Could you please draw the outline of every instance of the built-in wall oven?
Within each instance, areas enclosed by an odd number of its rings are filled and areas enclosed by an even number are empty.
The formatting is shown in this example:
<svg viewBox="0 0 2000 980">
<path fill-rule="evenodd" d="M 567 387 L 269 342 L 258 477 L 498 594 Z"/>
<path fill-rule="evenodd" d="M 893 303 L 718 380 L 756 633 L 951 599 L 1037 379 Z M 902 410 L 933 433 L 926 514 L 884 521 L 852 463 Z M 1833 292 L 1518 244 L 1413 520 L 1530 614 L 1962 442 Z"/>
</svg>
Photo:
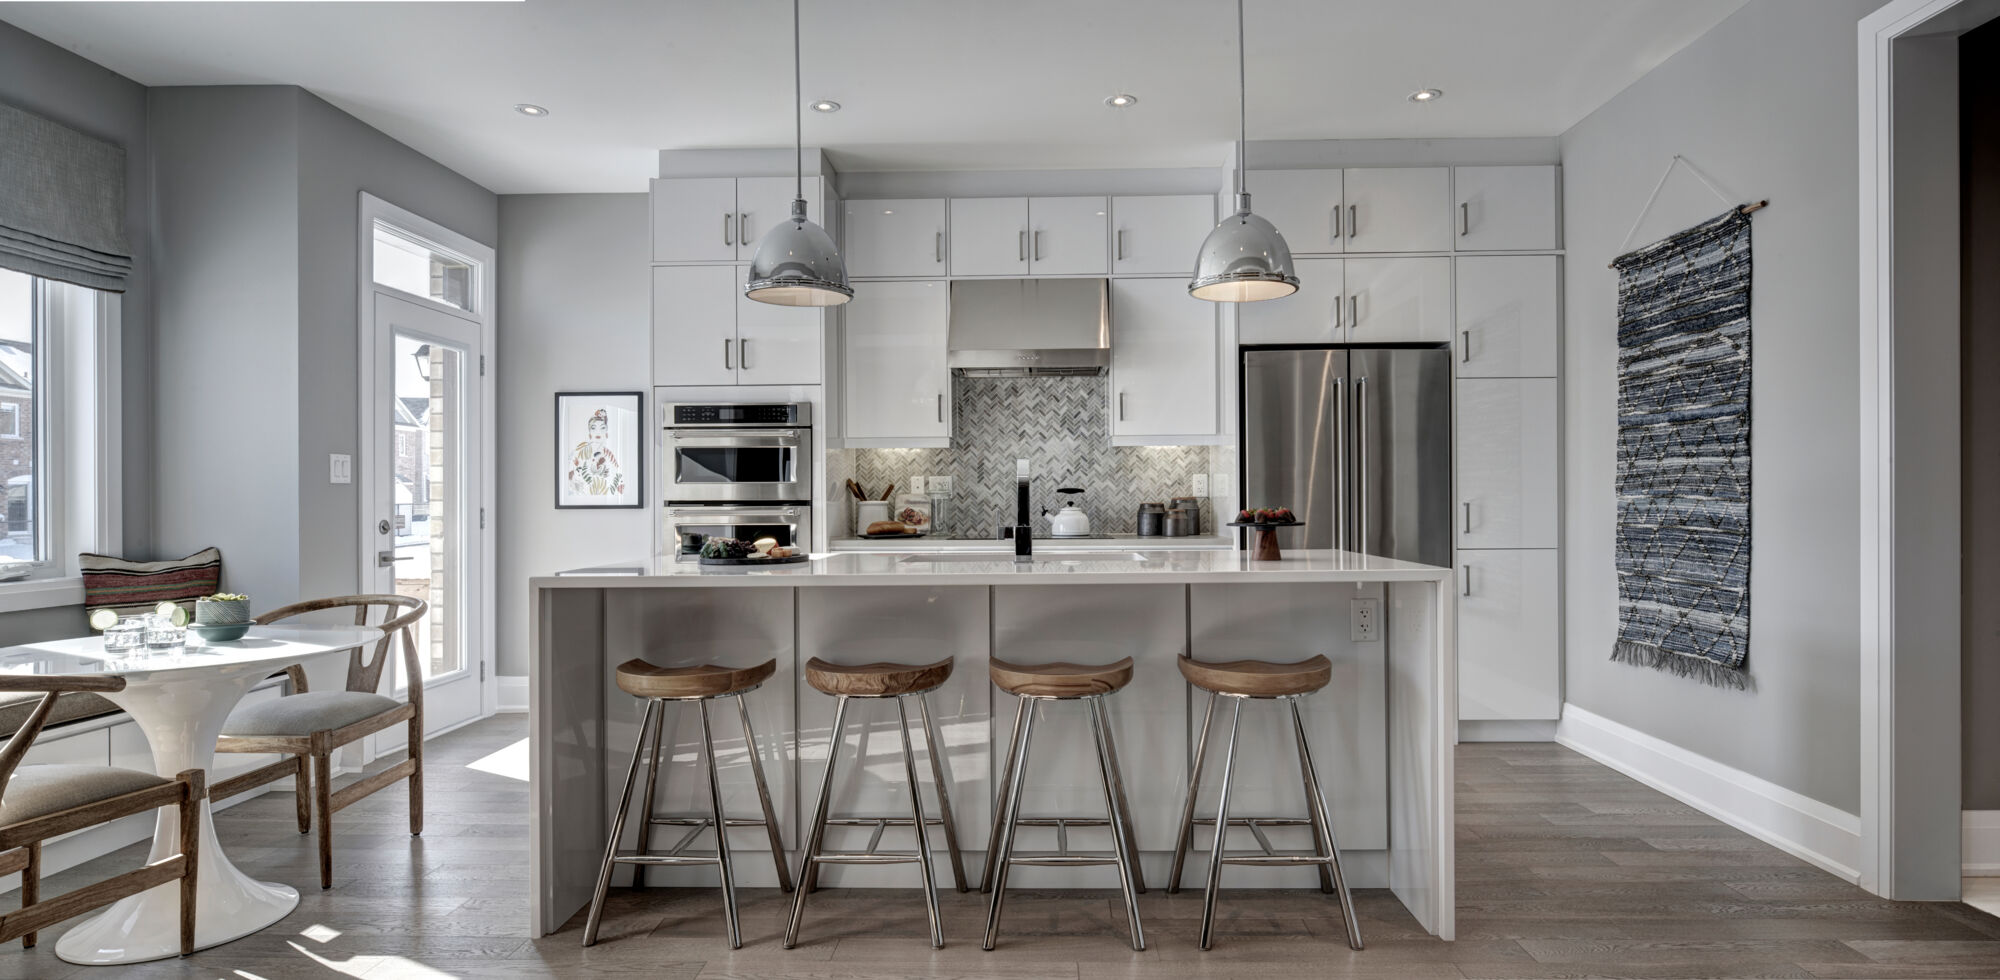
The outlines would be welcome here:
<svg viewBox="0 0 2000 980">
<path fill-rule="evenodd" d="M 664 542 L 671 555 L 691 559 L 702 537 L 721 536 L 753 540 L 769 536 L 783 546 L 812 547 L 811 510 L 814 472 L 810 405 L 802 403 L 684 404 L 665 405 L 665 434 L 660 485 L 664 487 Z"/>
</svg>

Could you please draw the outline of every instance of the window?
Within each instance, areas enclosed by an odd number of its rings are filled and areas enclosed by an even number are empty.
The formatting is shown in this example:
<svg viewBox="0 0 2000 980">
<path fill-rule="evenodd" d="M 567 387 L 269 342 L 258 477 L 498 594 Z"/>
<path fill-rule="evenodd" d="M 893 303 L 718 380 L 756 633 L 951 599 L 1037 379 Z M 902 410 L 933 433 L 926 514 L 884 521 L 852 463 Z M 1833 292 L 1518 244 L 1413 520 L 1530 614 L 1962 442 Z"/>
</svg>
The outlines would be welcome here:
<svg viewBox="0 0 2000 980">
<path fill-rule="evenodd" d="M 376 222 L 373 234 L 374 241 L 372 278 L 375 283 L 463 310 L 472 311 L 474 290 L 473 262 L 413 237 L 381 222 Z"/>
<path fill-rule="evenodd" d="M 74 575 L 74 551 L 117 547 L 115 536 L 99 517 L 116 509 L 116 462 L 106 453 L 116 449 L 111 431 L 99 423 L 113 421 L 115 413 L 98 403 L 99 396 L 113 391 L 101 373 L 98 354 L 109 338 L 104 328 L 115 313 L 115 296 L 89 289 L 0 268 L 0 582 Z"/>
</svg>

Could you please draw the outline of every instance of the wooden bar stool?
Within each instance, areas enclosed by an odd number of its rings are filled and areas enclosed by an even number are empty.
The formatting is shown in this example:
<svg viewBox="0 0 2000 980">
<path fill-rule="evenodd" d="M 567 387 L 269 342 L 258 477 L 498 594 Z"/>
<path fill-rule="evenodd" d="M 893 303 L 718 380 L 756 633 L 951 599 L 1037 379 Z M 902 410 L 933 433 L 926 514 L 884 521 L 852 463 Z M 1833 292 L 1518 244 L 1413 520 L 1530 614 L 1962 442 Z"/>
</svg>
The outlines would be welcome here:
<svg viewBox="0 0 2000 980">
<path fill-rule="evenodd" d="M 1048 866 L 1117 866 L 1130 922 L 1132 948 L 1143 951 L 1146 944 L 1135 894 L 1145 889 L 1112 735 L 1101 700 L 1124 687 L 1132 679 L 1133 661 L 1129 656 L 1109 665 L 1089 666 L 1066 663 L 1019 665 L 992 658 L 989 669 L 993 684 L 1019 698 L 1014 734 L 1002 781 L 981 889 L 991 894 L 983 949 L 994 950 L 1009 868 L 1013 864 Z M 1029 754 L 1033 722 L 1040 702 L 1083 700 L 1089 710 L 1107 808 L 1106 818 L 1019 817 L 1020 800 Z M 1109 827 L 1115 847 L 1112 855 L 1072 853 L 1068 847 L 1068 830 L 1073 827 Z M 1020 826 L 1053 827 L 1057 829 L 1058 851 L 1015 854 L 1014 835 Z"/>
<path fill-rule="evenodd" d="M 583 946 L 595 944 L 609 883 L 616 864 L 635 864 L 634 885 L 643 889 L 648 866 L 716 865 L 720 873 L 724 911 L 731 949 L 742 947 L 727 827 L 764 826 L 782 890 L 792 891 L 780 830 L 763 771 L 744 697 L 775 673 L 776 660 L 745 668 L 707 665 L 665 669 L 635 658 L 616 667 L 616 684 L 627 693 L 646 700 L 646 710 L 609 837 L 585 927 Z M 708 816 L 666 817 L 655 814 L 653 807 L 662 747 L 665 705 L 669 702 L 694 702 L 699 706 L 711 808 Z M 734 697 L 763 814 L 762 819 L 728 818 L 724 815 L 708 702 Z M 651 749 L 642 804 L 643 819 L 635 851 L 618 850 L 642 757 L 650 735 Z M 692 828 L 666 852 L 654 852 L 650 846 L 654 826 L 680 826 Z M 714 829 L 716 844 L 714 855 L 687 853 L 686 848 L 703 830 Z"/>
<path fill-rule="evenodd" d="M 1210 694 L 1195 755 L 1168 887 L 1169 894 L 1177 893 L 1183 865 L 1191 846 L 1194 825 L 1211 823 L 1215 829 L 1205 893 L 1200 943 L 1203 950 L 1211 948 L 1221 865 L 1228 864 L 1275 866 L 1316 865 L 1320 872 L 1322 892 L 1338 892 L 1351 949 L 1364 948 L 1350 893 L 1344 882 L 1330 818 L 1313 764 L 1298 701 L 1329 684 L 1333 665 L 1324 655 L 1316 655 L 1302 662 L 1286 663 L 1249 660 L 1211 663 L 1180 657 L 1178 667 L 1188 682 Z M 1235 746 L 1242 704 L 1249 699 L 1285 701 L 1289 704 L 1308 809 L 1307 818 L 1263 817 L 1230 817 L 1229 806 Z M 1218 697 L 1233 700 L 1228 739 L 1224 747 L 1222 783 L 1215 819 L 1195 819 L 1196 803 Z M 1315 844 L 1312 854 L 1280 854 L 1271 847 L 1262 829 L 1269 826 L 1311 826 Z M 1229 826 L 1248 827 L 1260 843 L 1260 853 L 1229 856 L 1225 851 L 1226 831 Z"/>
<path fill-rule="evenodd" d="M 957 840 L 940 739 L 924 695 L 942 685 L 952 674 L 952 657 L 928 664 L 873 663 L 862 665 L 833 664 L 815 657 L 806 662 L 805 678 L 813 688 L 837 699 L 817 808 L 801 856 L 799 883 L 783 944 L 788 950 L 796 945 L 808 892 L 815 890 L 820 864 L 889 864 L 914 862 L 920 865 L 933 948 L 943 948 L 942 923 L 928 832 L 930 825 L 941 825 L 958 892 L 968 891 Z M 911 817 L 829 817 L 837 756 L 842 743 L 848 703 L 852 698 L 893 699 L 897 707 L 904 768 L 910 792 Z M 917 700 L 940 812 L 935 818 L 925 817 L 910 731 L 910 719 L 905 699 Z M 870 826 L 875 829 L 866 851 L 844 854 L 821 851 L 827 826 Z M 885 828 L 912 826 L 916 840 L 915 853 L 883 852 L 877 849 Z"/>
</svg>

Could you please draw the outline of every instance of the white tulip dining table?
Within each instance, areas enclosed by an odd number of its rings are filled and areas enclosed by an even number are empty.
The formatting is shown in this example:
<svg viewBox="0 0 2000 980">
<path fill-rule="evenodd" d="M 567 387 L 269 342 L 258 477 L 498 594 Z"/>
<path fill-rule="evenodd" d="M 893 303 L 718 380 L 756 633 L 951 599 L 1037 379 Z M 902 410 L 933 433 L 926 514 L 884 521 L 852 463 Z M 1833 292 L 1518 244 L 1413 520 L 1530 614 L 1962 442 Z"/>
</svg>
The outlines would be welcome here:
<svg viewBox="0 0 2000 980">
<path fill-rule="evenodd" d="M 190 632 L 187 646 L 167 651 L 106 651 L 101 635 L 0 647 L 0 674 L 98 674 L 124 677 L 125 689 L 102 695 L 127 713 L 148 739 L 156 773 L 169 776 L 187 769 L 211 769 L 218 736 L 229 714 L 252 687 L 284 667 L 380 641 L 380 629 L 345 626 L 257 626 L 237 641 L 205 643 Z M 207 801 L 202 806 L 196 893 L 196 948 L 208 948 L 253 934 L 281 920 L 298 905 L 298 890 L 283 884 L 256 881 L 238 870 L 219 846 Z M 58 958 L 79 965 L 131 964 L 179 955 L 179 902 L 177 886 L 171 882 L 126 898 L 64 933 L 55 946 Z M 172 808 L 160 810 L 148 861 L 156 861 L 179 851 L 178 815 Z"/>
</svg>

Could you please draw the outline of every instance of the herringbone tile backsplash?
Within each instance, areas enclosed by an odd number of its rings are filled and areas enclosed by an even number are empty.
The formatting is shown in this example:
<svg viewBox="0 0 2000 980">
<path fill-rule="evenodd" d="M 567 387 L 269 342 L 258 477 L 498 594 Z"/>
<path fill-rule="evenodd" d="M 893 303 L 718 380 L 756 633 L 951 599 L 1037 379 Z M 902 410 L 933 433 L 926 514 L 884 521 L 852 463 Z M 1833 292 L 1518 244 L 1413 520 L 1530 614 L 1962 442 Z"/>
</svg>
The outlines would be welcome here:
<svg viewBox="0 0 2000 980">
<path fill-rule="evenodd" d="M 1133 534 L 1138 504 L 1191 495 L 1194 475 L 1215 474 L 1220 458 L 1214 447 L 1114 447 L 1109 444 L 1106 377 L 954 378 L 954 438 L 950 449 L 854 449 L 829 453 L 846 459 L 829 461 L 831 500 L 850 500 L 841 480 L 849 473 L 870 495 L 879 496 L 891 484 L 908 489 L 916 476 L 950 475 L 955 483 L 946 521 L 937 534 L 992 537 L 996 525 L 1014 523 L 1016 459 L 1028 458 L 1034 475 L 1031 503 L 1038 531 L 1048 530 L 1042 511 L 1060 507 L 1058 487 L 1083 487 L 1079 502 L 1097 533 Z M 1216 533 L 1213 507 L 1204 499 L 1202 534 Z"/>
</svg>

